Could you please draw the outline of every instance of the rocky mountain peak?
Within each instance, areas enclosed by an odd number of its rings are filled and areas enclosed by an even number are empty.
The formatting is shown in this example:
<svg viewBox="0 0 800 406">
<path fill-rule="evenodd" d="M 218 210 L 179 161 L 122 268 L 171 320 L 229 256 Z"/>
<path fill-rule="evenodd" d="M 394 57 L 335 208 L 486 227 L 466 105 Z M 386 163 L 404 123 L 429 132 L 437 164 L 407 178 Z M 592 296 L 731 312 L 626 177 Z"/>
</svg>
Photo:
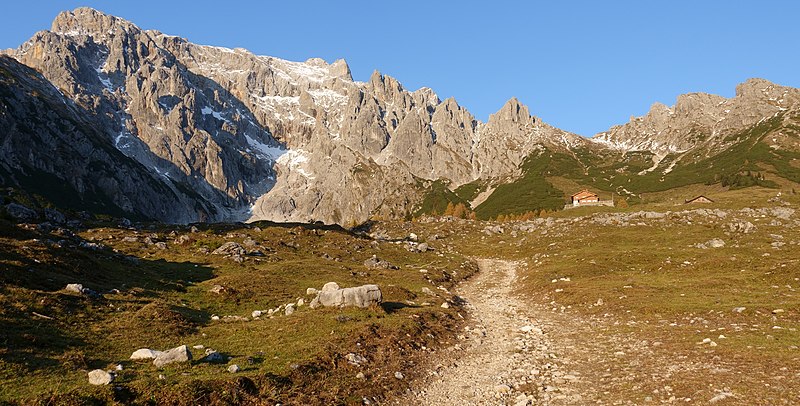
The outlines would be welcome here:
<svg viewBox="0 0 800 406">
<path fill-rule="evenodd" d="M 487 123 L 491 123 L 499 121 L 503 121 L 517 123 L 526 123 L 532 121 L 533 119 L 530 114 L 528 107 L 521 103 L 516 97 L 513 97 L 507 101 L 499 111 L 494 114 L 490 115 L 489 119 Z"/>
<path fill-rule="evenodd" d="M 331 64 L 329 68 L 330 75 L 349 81 L 353 81 L 351 71 L 347 62 L 343 59 L 338 59 Z"/>
<path fill-rule="evenodd" d="M 116 27 L 121 27 L 129 31 L 141 31 L 135 25 L 125 20 L 101 12 L 92 8 L 86 7 L 81 7 L 71 11 L 65 11 L 58 14 L 52 23 L 50 31 L 60 34 L 69 35 L 95 35 L 112 33 Z"/>
</svg>

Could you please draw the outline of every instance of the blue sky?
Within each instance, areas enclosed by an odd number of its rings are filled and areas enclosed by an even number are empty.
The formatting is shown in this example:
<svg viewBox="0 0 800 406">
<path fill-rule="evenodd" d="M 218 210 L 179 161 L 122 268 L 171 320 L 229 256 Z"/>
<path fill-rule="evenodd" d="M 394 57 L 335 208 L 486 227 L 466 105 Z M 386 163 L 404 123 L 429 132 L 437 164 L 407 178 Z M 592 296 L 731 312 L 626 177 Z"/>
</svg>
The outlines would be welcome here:
<svg viewBox="0 0 800 406">
<path fill-rule="evenodd" d="M 425 86 L 433 88 L 442 99 L 452 96 L 483 121 L 514 95 L 530 107 L 532 113 L 552 125 L 587 136 L 627 121 L 631 115 L 643 115 L 656 100 L 672 106 L 678 93 L 707 92 L 732 97 L 737 84 L 750 77 L 761 77 L 783 85 L 800 87 L 800 2 L 794 1 L 525 1 L 247 1 L 50 1 L 30 0 L 5 3 L 0 18 L 0 48 L 15 48 L 38 30 L 47 29 L 57 12 L 87 5 L 132 21 L 138 26 L 184 37 L 195 43 L 245 48 L 259 54 L 299 61 L 318 56 L 329 61 L 345 57 L 356 80 L 367 80 L 374 69 L 397 78 L 410 90 Z"/>
</svg>

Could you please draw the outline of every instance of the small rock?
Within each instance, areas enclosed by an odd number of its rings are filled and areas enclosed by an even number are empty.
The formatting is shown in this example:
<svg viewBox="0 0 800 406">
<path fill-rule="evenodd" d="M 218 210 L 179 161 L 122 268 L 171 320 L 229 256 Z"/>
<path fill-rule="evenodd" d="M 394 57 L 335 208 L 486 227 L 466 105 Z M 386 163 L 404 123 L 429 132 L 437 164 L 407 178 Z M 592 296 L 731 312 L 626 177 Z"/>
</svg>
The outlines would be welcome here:
<svg viewBox="0 0 800 406">
<path fill-rule="evenodd" d="M 305 300 L 303 298 L 299 298 L 296 304 L 296 307 L 300 307 L 304 305 L 305 304 Z"/>
<path fill-rule="evenodd" d="M 63 289 L 69 292 L 79 293 L 83 293 L 84 288 L 82 284 L 72 283 L 74 284 L 67 284 L 65 288 Z"/>
<path fill-rule="evenodd" d="M 220 294 L 226 291 L 226 289 L 224 286 L 220 285 L 214 285 L 209 291 L 209 292 L 217 294 Z"/>
<path fill-rule="evenodd" d="M 447 302 L 443 302 L 445 303 L 442 303 L 440 307 L 445 309 L 449 309 L 450 307 L 449 303 Z"/>
<path fill-rule="evenodd" d="M 772 312 L 772 314 L 780 314 L 786 312 L 784 311 L 786 310 L 778 308 L 780 309 L 774 309 Z"/>
<path fill-rule="evenodd" d="M 359 372 L 356 376 L 357 379 L 364 379 L 365 377 L 364 373 L 363 372 Z"/>
<path fill-rule="evenodd" d="M 260 310 L 255 310 L 251 313 L 251 317 L 254 318 L 260 317 L 262 315 L 262 311 Z"/>
<path fill-rule="evenodd" d="M 226 361 L 225 357 L 221 354 L 218 352 L 210 348 L 205 350 L 205 356 L 203 359 L 204 362 L 215 363 L 221 363 Z"/>
<path fill-rule="evenodd" d="M 234 365 L 230 365 L 227 369 L 228 372 L 233 373 L 237 373 L 240 371 L 240 367 L 236 364 L 232 364 Z"/>
<path fill-rule="evenodd" d="M 287 315 L 287 316 L 292 314 L 296 311 L 295 310 L 294 304 L 287 304 L 285 308 L 285 315 Z"/>
<path fill-rule="evenodd" d="M 316 295 L 318 292 L 319 291 L 315 288 L 311 287 L 306 289 L 306 295 Z"/>
<path fill-rule="evenodd" d="M 502 384 L 494 386 L 494 392 L 503 394 L 505 393 L 509 393 L 511 390 L 510 386 L 503 384 Z"/>
<path fill-rule="evenodd" d="M 89 372 L 88 375 L 89 383 L 93 385 L 107 385 L 114 381 L 114 376 L 110 373 L 104 370 L 100 369 L 96 369 Z"/>
<path fill-rule="evenodd" d="M 404 373 L 403 375 L 400 371 L 394 373 L 394 377 L 401 380 L 404 379 Z"/>
<path fill-rule="evenodd" d="M 132 360 L 155 359 L 163 352 L 157 351 L 146 348 L 135 350 L 130 357 L 131 361 Z"/>
<path fill-rule="evenodd" d="M 742 313 L 745 309 L 746 311 L 746 307 L 736 307 L 731 311 L 738 313 Z"/>
</svg>

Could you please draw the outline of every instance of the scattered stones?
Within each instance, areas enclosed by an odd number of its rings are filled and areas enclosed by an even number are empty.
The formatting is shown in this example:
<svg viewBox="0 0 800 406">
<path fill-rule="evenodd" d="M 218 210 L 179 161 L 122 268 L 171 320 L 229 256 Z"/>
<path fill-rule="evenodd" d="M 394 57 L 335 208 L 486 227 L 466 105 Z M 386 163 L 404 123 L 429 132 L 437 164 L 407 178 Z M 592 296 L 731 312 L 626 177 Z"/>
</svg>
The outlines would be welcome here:
<svg viewBox="0 0 800 406">
<path fill-rule="evenodd" d="M 363 262 L 365 267 L 372 269 L 391 269 L 393 270 L 400 269 L 396 266 L 391 264 L 387 261 L 380 259 L 374 254 L 372 257 Z"/>
<path fill-rule="evenodd" d="M 154 359 L 153 363 L 156 367 L 160 368 L 167 364 L 187 362 L 192 360 L 192 355 L 186 345 L 181 345 L 181 346 L 165 351 L 160 354 Z"/>
<path fill-rule="evenodd" d="M 726 226 L 727 230 L 733 233 L 739 233 L 748 234 L 753 232 L 757 229 L 755 225 L 748 221 L 738 222 L 728 223 Z"/>
<path fill-rule="evenodd" d="M 719 239 L 713 239 L 704 243 L 700 243 L 695 245 L 696 248 L 704 249 L 713 248 L 720 248 L 725 246 L 725 242 L 723 240 Z"/>
<path fill-rule="evenodd" d="M 246 254 L 246 250 L 239 244 L 235 242 L 230 241 L 225 243 L 211 253 L 214 255 L 233 256 L 242 256 Z"/>
<path fill-rule="evenodd" d="M 348 353 L 345 357 L 346 361 L 349 363 L 353 365 L 359 366 L 362 364 L 367 363 L 367 359 L 361 355 L 353 353 Z"/>
<path fill-rule="evenodd" d="M 114 375 L 104 370 L 100 369 L 96 369 L 89 372 L 88 375 L 89 383 L 93 385 L 107 385 L 114 381 Z"/>
<path fill-rule="evenodd" d="M 135 350 L 130 357 L 131 360 L 137 360 L 154 359 L 158 357 L 162 352 L 153 350 L 146 348 Z"/>
</svg>

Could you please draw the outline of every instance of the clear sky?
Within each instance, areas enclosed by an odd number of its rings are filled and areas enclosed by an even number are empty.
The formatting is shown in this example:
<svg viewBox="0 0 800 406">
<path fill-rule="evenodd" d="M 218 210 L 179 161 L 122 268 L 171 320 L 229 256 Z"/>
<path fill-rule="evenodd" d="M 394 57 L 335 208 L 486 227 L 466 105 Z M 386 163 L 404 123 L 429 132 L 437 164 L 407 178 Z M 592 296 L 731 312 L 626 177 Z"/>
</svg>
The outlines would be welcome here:
<svg viewBox="0 0 800 406">
<path fill-rule="evenodd" d="M 0 48 L 15 48 L 38 30 L 47 29 L 57 12 L 86 5 L 127 19 L 142 27 L 185 37 L 194 43 L 247 48 L 257 54 L 299 61 L 318 56 L 330 62 L 341 57 L 347 59 L 356 80 L 367 80 L 374 69 L 395 77 L 410 91 L 425 86 L 433 88 L 442 99 L 452 96 L 482 121 L 514 95 L 530 107 L 532 113 L 552 125 L 587 136 L 627 121 L 631 115 L 643 115 L 656 100 L 671 106 L 679 93 L 706 92 L 732 97 L 737 84 L 750 77 L 761 77 L 783 85 L 800 87 L 800 1 L 713 1 L 709 0 L 677 1 L 468 1 L 378 1 L 224 1 L 54 1 L 26 0 L 4 2 L 0 16 Z"/>
</svg>

